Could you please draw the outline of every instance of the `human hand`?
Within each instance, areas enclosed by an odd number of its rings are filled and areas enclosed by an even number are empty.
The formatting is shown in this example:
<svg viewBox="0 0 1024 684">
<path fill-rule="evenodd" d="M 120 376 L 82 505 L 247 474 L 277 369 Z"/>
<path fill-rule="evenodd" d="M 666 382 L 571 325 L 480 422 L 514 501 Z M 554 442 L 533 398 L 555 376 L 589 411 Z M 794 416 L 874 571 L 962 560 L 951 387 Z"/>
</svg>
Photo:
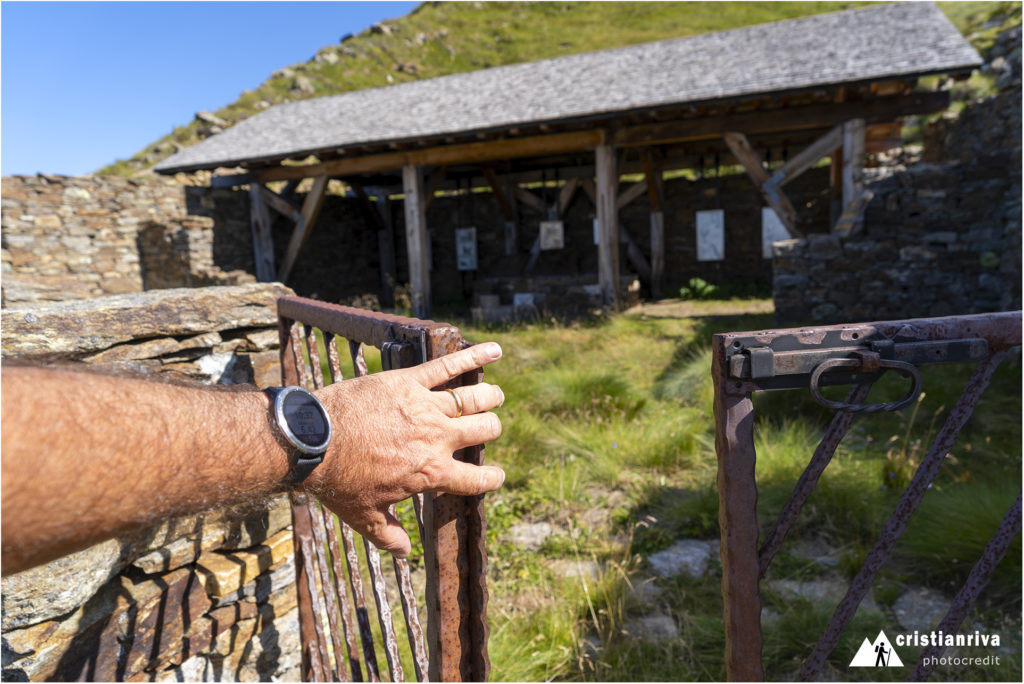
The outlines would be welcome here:
<svg viewBox="0 0 1024 684">
<path fill-rule="evenodd" d="M 492 466 L 478 466 L 454 460 L 453 451 L 494 440 L 501 434 L 501 422 L 490 410 L 503 404 L 504 396 L 499 387 L 485 383 L 454 389 L 463 403 L 462 417 L 457 417 L 457 402 L 449 392 L 431 389 L 502 357 L 498 344 L 486 342 L 412 368 L 388 371 L 333 384 L 316 393 L 330 416 L 334 435 L 323 463 L 313 471 L 303 487 L 379 548 L 404 558 L 412 548 L 408 535 L 387 507 L 420 492 L 442 492 L 460 495 L 476 495 L 499 488 L 506 478 L 502 469 Z"/>
</svg>

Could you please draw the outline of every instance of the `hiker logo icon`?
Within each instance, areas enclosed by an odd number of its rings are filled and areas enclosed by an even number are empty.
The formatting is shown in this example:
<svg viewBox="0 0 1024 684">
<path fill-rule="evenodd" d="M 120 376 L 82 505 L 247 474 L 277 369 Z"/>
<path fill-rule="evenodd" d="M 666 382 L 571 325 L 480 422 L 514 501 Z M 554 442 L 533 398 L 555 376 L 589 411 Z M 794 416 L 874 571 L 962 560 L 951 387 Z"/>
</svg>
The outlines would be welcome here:
<svg viewBox="0 0 1024 684">
<path fill-rule="evenodd" d="M 866 637 L 849 666 L 854 667 L 903 667 L 903 663 L 883 631 L 880 631 L 873 644 Z"/>
</svg>

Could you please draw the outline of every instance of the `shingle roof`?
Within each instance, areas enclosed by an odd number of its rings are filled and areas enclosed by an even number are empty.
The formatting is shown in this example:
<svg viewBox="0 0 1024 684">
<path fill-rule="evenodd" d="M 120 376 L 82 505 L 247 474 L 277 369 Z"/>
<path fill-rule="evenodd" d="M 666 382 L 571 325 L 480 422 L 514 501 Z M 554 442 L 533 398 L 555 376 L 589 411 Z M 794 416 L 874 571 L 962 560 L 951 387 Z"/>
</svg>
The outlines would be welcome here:
<svg viewBox="0 0 1024 684">
<path fill-rule="evenodd" d="M 851 83 L 965 70 L 981 65 L 980 57 L 934 4 L 913 2 L 882 5 L 695 36 L 500 67 L 283 104 L 271 108 L 160 162 L 153 168 L 166 173 L 298 156 L 344 147 L 496 129 L 658 107 L 719 100 Z"/>
</svg>

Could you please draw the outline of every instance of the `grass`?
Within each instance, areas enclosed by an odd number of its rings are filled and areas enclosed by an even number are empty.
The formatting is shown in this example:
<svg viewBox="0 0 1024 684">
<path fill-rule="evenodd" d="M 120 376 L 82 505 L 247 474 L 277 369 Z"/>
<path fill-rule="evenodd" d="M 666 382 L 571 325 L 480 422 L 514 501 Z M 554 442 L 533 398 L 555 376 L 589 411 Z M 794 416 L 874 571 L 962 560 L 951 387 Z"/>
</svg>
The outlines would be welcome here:
<svg viewBox="0 0 1024 684">
<path fill-rule="evenodd" d="M 770 314 L 736 314 L 737 303 L 703 302 L 699 317 L 659 318 L 630 314 L 570 323 L 553 320 L 506 326 L 462 326 L 467 339 L 499 341 L 506 352 L 502 361 L 487 369 L 486 380 L 502 386 L 507 401 L 499 411 L 506 431 L 487 451 L 487 461 L 503 466 L 509 475 L 503 490 L 487 499 L 492 677 L 501 680 L 678 680 L 723 678 L 720 571 L 716 558 L 703 579 L 658 580 L 659 599 L 648 606 L 630 588 L 648 582 L 646 557 L 682 538 L 717 539 L 718 533 L 709 341 L 711 332 L 772 327 Z M 1020 488 L 1021 370 L 1019 358 L 1004 363 L 874 587 L 874 599 L 885 609 L 911 587 L 926 586 L 951 597 Z M 928 444 L 955 402 L 972 368 L 952 365 L 924 368 L 925 397 L 902 413 L 858 417 L 801 515 L 790 539 L 814 539 L 833 550 L 839 564 L 831 570 L 800 556 L 787 541 L 770 570 L 768 579 L 844 579 L 855 573 Z M 776 516 L 831 416 L 803 391 L 765 393 L 755 398 L 760 520 L 764 524 Z M 765 665 L 771 679 L 792 678 L 830 615 L 833 606 L 783 598 L 765 589 L 765 604 L 773 616 L 765 625 Z M 938 678 L 1016 679 L 1020 676 L 1021 593 L 1020 536 L 970 619 L 997 630 L 1013 645 L 999 669 L 939 672 Z M 898 628 L 886 612 L 858 615 L 828 662 L 832 678 L 877 679 L 886 673 L 846 668 L 862 638 Z M 512 524 L 546 520 L 556 530 L 539 551 L 527 551 L 506 540 Z M 653 612 L 668 616 L 678 626 L 679 638 L 657 641 L 638 638 L 636 620 Z M 870 400 L 892 400 L 906 390 L 896 377 L 879 383 Z M 592 561 L 597 577 L 563 577 L 565 561 Z M 905 662 L 914 661 L 913 648 L 899 651 Z"/>
</svg>

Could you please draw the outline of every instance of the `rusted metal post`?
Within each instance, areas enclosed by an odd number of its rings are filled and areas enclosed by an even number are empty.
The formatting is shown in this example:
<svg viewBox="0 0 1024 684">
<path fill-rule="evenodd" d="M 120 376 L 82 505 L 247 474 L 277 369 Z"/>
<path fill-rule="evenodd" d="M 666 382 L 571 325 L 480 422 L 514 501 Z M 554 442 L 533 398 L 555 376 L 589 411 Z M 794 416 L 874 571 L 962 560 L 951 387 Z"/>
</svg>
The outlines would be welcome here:
<svg viewBox="0 0 1024 684">
<path fill-rule="evenodd" d="M 755 477 L 756 457 L 753 438 L 753 407 L 750 388 L 746 383 L 728 378 L 725 360 L 725 339 L 717 334 L 713 339 L 713 358 L 714 410 L 716 425 L 716 450 L 718 461 L 719 521 L 721 538 L 722 586 L 724 608 L 723 616 L 726 644 L 726 676 L 731 681 L 763 681 L 761 615 L 758 556 L 757 489 Z"/>
</svg>

